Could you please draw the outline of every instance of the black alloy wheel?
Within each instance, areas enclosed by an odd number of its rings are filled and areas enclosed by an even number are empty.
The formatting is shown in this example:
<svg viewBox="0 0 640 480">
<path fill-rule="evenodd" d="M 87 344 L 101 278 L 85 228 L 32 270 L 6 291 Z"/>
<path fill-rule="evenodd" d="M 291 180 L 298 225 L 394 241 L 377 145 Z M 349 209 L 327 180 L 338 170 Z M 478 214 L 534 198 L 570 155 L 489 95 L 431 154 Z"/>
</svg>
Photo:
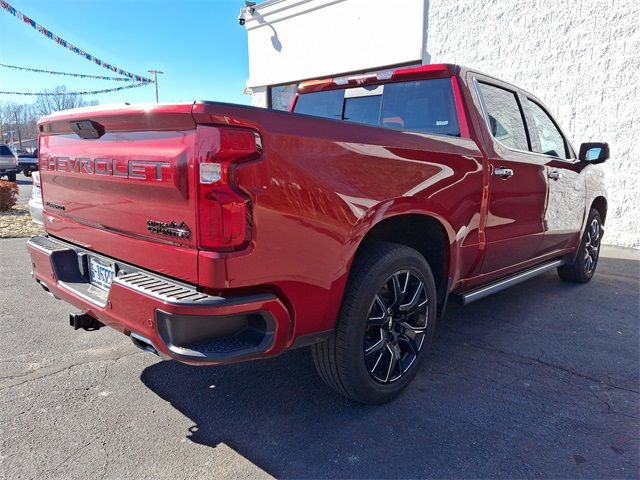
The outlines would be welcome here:
<svg viewBox="0 0 640 480">
<path fill-rule="evenodd" d="M 591 280 L 595 272 L 598 263 L 602 237 L 604 232 L 602 221 L 600 214 L 597 210 L 591 209 L 587 222 L 585 230 L 582 236 L 580 244 L 574 258 L 568 263 L 563 265 L 557 269 L 559 277 L 566 281 L 574 283 L 585 283 Z"/>
<path fill-rule="evenodd" d="M 385 242 L 373 242 L 362 247 L 352 267 L 333 335 L 326 340 L 312 346 L 314 363 L 319 374 L 326 384 L 342 395 L 362 403 L 379 404 L 392 400 L 412 381 L 419 369 L 420 362 L 427 355 L 435 327 L 437 303 L 435 281 L 428 262 L 418 251 L 407 246 Z"/>
<path fill-rule="evenodd" d="M 383 384 L 397 381 L 414 365 L 426 337 L 428 317 L 428 300 L 426 288 L 418 273 L 410 270 L 400 270 L 391 275 L 384 283 L 376 295 L 369 311 L 364 342 L 364 353 L 367 370 L 373 379 Z"/>
<path fill-rule="evenodd" d="M 599 256 L 601 232 L 601 227 L 598 215 L 591 220 L 591 222 L 587 228 L 586 235 L 586 239 L 584 247 L 584 265 L 585 273 L 592 276 L 595 270 Z"/>
</svg>

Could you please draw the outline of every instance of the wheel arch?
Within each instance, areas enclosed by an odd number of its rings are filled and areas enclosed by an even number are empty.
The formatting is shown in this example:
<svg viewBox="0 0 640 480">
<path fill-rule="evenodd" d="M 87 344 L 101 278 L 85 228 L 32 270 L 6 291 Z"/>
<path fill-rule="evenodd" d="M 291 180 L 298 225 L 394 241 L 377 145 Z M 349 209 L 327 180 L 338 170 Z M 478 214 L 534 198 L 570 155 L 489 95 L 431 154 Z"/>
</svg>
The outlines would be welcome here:
<svg viewBox="0 0 640 480">
<path fill-rule="evenodd" d="M 452 269 L 451 263 L 450 240 L 446 224 L 434 215 L 422 213 L 402 213 L 385 217 L 371 226 L 361 238 L 353 256 L 350 266 L 350 272 L 353 265 L 366 246 L 373 242 L 389 242 L 407 246 L 416 250 L 426 259 L 430 266 L 436 283 L 439 309 L 444 309 L 449 288 L 449 273 Z"/>
<path fill-rule="evenodd" d="M 607 210 L 608 206 L 606 198 L 601 195 L 595 198 L 592 202 L 591 207 L 592 209 L 596 209 L 600 215 L 603 226 L 606 222 Z"/>
</svg>

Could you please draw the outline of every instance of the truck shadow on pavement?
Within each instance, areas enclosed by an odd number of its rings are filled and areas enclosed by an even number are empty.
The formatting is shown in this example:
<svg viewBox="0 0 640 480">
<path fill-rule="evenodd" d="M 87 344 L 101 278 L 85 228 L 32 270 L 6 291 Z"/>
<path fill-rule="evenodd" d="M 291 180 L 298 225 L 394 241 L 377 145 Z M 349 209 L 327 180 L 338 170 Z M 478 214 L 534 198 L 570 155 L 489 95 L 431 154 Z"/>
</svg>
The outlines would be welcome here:
<svg viewBox="0 0 640 480">
<path fill-rule="evenodd" d="M 185 434 L 192 442 L 213 447 L 223 442 L 267 472 L 278 477 L 310 478 L 505 477 L 543 476 L 547 477 L 616 476 L 638 471 L 638 356 L 637 300 L 639 263 L 631 260 L 603 259 L 602 273 L 586 286 L 564 284 L 551 273 L 464 308 L 452 305 L 437 330 L 432 354 L 425 360 L 415 380 L 399 398 L 384 406 L 362 406 L 344 399 L 326 388 L 315 372 L 309 351 L 295 350 L 274 359 L 215 368 L 199 368 L 163 361 L 146 368 L 140 377 L 145 385 L 195 423 Z"/>
</svg>

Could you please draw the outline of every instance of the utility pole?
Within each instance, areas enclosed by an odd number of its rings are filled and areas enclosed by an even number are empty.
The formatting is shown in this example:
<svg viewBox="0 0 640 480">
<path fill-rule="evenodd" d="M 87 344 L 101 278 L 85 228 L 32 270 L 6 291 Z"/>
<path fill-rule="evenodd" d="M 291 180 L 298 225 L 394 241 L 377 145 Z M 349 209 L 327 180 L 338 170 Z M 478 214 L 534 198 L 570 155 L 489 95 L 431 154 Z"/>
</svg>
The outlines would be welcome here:
<svg viewBox="0 0 640 480">
<path fill-rule="evenodd" d="M 156 102 L 157 104 L 159 100 L 158 93 L 158 83 L 157 76 L 158 74 L 162 74 L 165 72 L 153 69 L 152 70 L 148 70 L 148 72 L 153 74 L 154 76 L 155 92 L 156 98 Z"/>
<path fill-rule="evenodd" d="M 18 116 L 17 111 L 14 111 L 14 116 L 16 128 L 18 134 L 19 144 L 19 148 L 21 152 L 22 150 L 22 142 L 19 124 L 18 123 Z"/>
</svg>

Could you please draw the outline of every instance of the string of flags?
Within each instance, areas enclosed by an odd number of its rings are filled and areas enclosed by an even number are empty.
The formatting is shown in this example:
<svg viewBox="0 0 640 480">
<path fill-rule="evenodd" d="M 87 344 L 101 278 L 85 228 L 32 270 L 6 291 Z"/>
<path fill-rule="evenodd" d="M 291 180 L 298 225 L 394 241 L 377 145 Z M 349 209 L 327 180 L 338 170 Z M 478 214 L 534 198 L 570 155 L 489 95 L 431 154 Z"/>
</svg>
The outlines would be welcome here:
<svg viewBox="0 0 640 480">
<path fill-rule="evenodd" d="M 147 81 L 130 85 L 106 89 L 96 90 L 91 91 L 73 92 L 66 92 L 66 95 L 92 95 L 104 93 L 108 93 L 122 90 L 136 88 L 147 85 Z M 20 92 L 4 91 L 0 91 L 0 94 L 12 95 L 33 96 L 56 96 L 61 94 L 52 92 Z"/>
<path fill-rule="evenodd" d="M 13 65 L 4 64 L 0 63 L 0 67 L 14 69 L 39 73 L 44 73 L 48 74 L 57 75 L 70 76 L 78 78 L 90 78 L 95 79 L 115 81 L 124 82 L 129 82 L 133 79 L 126 77 L 119 77 L 105 76 L 82 74 L 54 71 L 39 69 Z"/>
<path fill-rule="evenodd" d="M 46 37 L 54 41 L 63 47 L 92 62 L 97 65 L 112 71 L 117 74 L 142 84 L 153 83 L 152 79 L 132 73 L 114 66 L 82 50 L 73 44 L 65 40 L 44 27 L 16 9 L 4 0 L 0 0 L 0 6 L 9 13 Z M 119 89 L 125 88 L 121 86 Z M 112 91 L 112 89 L 107 90 Z"/>
</svg>

